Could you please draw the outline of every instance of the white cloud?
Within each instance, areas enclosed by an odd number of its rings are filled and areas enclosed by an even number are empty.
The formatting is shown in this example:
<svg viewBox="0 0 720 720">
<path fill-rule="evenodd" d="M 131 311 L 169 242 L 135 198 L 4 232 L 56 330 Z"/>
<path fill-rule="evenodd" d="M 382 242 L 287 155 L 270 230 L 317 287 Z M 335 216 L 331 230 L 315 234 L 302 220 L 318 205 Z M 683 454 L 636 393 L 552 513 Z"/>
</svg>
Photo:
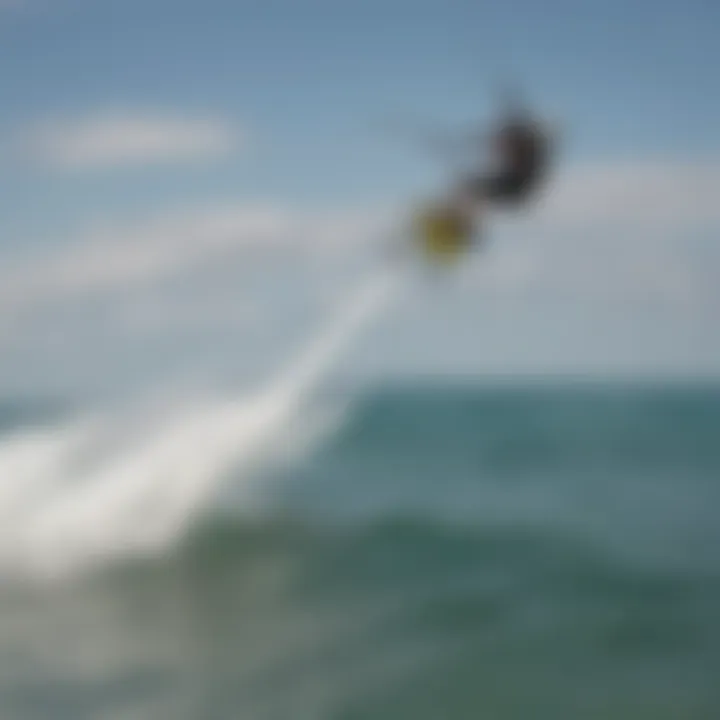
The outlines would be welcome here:
<svg viewBox="0 0 720 720">
<path fill-rule="evenodd" d="M 9 277 L 5 278 L 0 291 L 0 307 L 11 308 L 25 307 L 90 292 L 107 291 L 159 281 L 201 262 L 220 257 L 235 250 L 275 242 L 282 232 L 284 219 L 281 213 L 269 208 L 240 207 L 233 209 L 221 209 L 172 214 L 123 228 L 89 230 L 77 241 L 68 243 L 54 253 L 15 269 Z"/>
<path fill-rule="evenodd" d="M 73 120 L 58 120 L 41 123 L 26 133 L 21 145 L 36 162 L 56 169 L 78 171 L 213 160 L 226 157 L 240 148 L 245 140 L 243 132 L 231 122 L 218 118 L 187 118 L 152 112 L 104 112 Z"/>
<path fill-rule="evenodd" d="M 570 168 L 561 172 L 535 206 L 524 212 L 487 220 L 486 230 L 493 247 L 491 266 L 497 263 L 497 272 L 503 274 L 502 267 L 510 268 L 509 252 L 514 255 L 512 272 L 517 280 L 517 262 L 522 262 L 524 285 L 515 283 L 519 288 L 540 287 L 584 294 L 641 294 L 646 291 L 676 295 L 699 291 L 692 279 L 713 270 L 704 266 L 699 251 L 700 237 L 720 233 L 720 163 L 699 164 L 647 162 L 643 163 L 620 163 Z"/>
<path fill-rule="evenodd" d="M 609 227 L 623 226 L 627 230 L 647 229 L 667 233 L 720 223 L 720 162 L 649 162 L 610 163 L 573 168 L 561 172 L 544 198 L 536 219 L 538 223 L 557 229 L 591 229 L 596 226 Z"/>
<path fill-rule="evenodd" d="M 77 240 L 60 245 L 55 251 L 26 261 L 0 275 L 0 314 L 12 315 L 31 308 L 83 295 L 120 291 L 162 282 L 180 275 L 238 263 L 238 268 L 251 255 L 300 254 L 306 257 L 324 257 L 351 244 L 368 243 L 373 236 L 380 237 L 383 227 L 383 215 L 355 210 L 315 211 L 268 204 L 219 203 L 187 210 L 173 211 L 121 227 L 89 229 Z"/>
</svg>

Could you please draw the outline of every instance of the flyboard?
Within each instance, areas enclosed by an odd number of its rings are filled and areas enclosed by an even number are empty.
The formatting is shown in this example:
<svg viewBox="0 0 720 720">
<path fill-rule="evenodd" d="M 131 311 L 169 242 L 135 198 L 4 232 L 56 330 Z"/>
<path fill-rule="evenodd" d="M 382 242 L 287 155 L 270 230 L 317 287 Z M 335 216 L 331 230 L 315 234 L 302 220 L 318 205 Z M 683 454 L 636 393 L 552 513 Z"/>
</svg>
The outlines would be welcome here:
<svg viewBox="0 0 720 720">
<path fill-rule="evenodd" d="M 462 212 L 446 201 L 434 199 L 412 203 L 401 224 L 400 230 L 393 243 L 393 255 L 397 258 L 401 257 L 406 261 L 418 262 L 426 268 L 453 268 L 460 264 L 479 245 L 480 237 L 479 225 L 477 214 Z"/>
<path fill-rule="evenodd" d="M 412 212 L 410 233 L 412 239 L 421 253 L 428 261 L 445 265 L 453 265 L 461 260 L 474 246 L 479 237 L 475 218 L 468 214 L 460 212 L 445 204 L 429 202 L 417 208 Z"/>
</svg>

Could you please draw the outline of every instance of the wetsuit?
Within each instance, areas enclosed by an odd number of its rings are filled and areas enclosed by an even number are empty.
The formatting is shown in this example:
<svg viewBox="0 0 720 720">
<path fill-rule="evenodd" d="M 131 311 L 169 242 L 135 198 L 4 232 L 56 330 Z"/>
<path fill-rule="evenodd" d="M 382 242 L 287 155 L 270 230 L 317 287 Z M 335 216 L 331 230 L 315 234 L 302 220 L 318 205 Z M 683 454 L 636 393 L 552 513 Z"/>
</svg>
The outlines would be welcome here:
<svg viewBox="0 0 720 720">
<path fill-rule="evenodd" d="M 471 178 L 469 182 L 469 190 L 474 195 L 495 202 L 520 202 L 531 192 L 541 179 L 546 165 L 547 148 L 545 140 L 540 131 L 527 123 L 519 122 L 506 125 L 500 131 L 496 140 L 502 166 L 497 172 L 487 175 Z"/>
</svg>

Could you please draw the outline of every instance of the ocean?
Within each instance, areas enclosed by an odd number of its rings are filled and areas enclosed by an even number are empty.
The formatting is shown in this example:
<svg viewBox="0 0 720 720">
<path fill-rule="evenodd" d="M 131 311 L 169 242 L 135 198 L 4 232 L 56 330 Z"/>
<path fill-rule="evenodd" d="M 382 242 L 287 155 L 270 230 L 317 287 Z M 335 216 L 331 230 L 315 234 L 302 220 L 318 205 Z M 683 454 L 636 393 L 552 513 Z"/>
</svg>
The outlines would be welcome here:
<svg viewBox="0 0 720 720">
<path fill-rule="evenodd" d="M 61 408 L 17 401 L 0 405 L 0 541 L 5 561 L 0 587 L 0 719 L 437 720 L 593 719 L 715 720 L 720 714 L 720 386 L 703 384 L 553 382 L 495 385 L 457 380 L 369 386 L 342 403 L 328 402 L 325 414 L 301 412 L 254 466 L 233 459 L 212 442 L 221 427 L 250 432 L 226 406 L 178 416 L 172 425 L 152 419 L 120 443 L 111 433 L 82 446 L 87 429 Z M 180 487 L 189 489 L 173 522 L 143 545 L 130 531 L 143 523 L 145 504 L 123 502 L 118 488 L 128 489 L 140 476 L 145 489 L 164 487 L 161 505 Z M 203 477 L 209 501 L 201 503 L 190 478 Z M 72 573 L 60 560 L 93 559 Z M 48 535 L 48 518 L 65 518 Z M 22 573 L 31 567 L 58 572 Z M 224 451 L 238 439 L 228 434 Z"/>
</svg>

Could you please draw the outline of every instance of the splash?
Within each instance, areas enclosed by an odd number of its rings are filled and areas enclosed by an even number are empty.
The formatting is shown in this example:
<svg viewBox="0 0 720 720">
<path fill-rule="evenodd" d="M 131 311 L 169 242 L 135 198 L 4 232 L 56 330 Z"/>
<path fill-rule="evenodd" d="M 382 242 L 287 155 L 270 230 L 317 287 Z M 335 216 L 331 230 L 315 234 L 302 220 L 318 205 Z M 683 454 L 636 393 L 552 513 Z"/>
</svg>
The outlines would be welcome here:
<svg viewBox="0 0 720 720">
<path fill-rule="evenodd" d="M 53 578 L 108 562 L 111 558 L 158 554 L 174 546 L 229 475 L 246 483 L 242 488 L 250 495 L 255 471 L 269 460 L 301 409 L 306 413 L 311 397 L 348 345 L 373 318 L 378 316 L 402 284 L 400 274 L 387 272 L 365 280 L 313 342 L 273 381 L 251 397 L 207 401 L 201 405 L 170 409 L 165 416 L 143 426 L 133 422 L 119 427 L 107 418 L 56 430 L 49 435 L 14 438 L 0 448 L 0 465 L 14 481 L 0 490 L 0 518 L 12 518 L 0 534 L 0 559 L 5 567 Z M 16 465 L 24 462 L 25 474 L 17 483 Z"/>
</svg>

